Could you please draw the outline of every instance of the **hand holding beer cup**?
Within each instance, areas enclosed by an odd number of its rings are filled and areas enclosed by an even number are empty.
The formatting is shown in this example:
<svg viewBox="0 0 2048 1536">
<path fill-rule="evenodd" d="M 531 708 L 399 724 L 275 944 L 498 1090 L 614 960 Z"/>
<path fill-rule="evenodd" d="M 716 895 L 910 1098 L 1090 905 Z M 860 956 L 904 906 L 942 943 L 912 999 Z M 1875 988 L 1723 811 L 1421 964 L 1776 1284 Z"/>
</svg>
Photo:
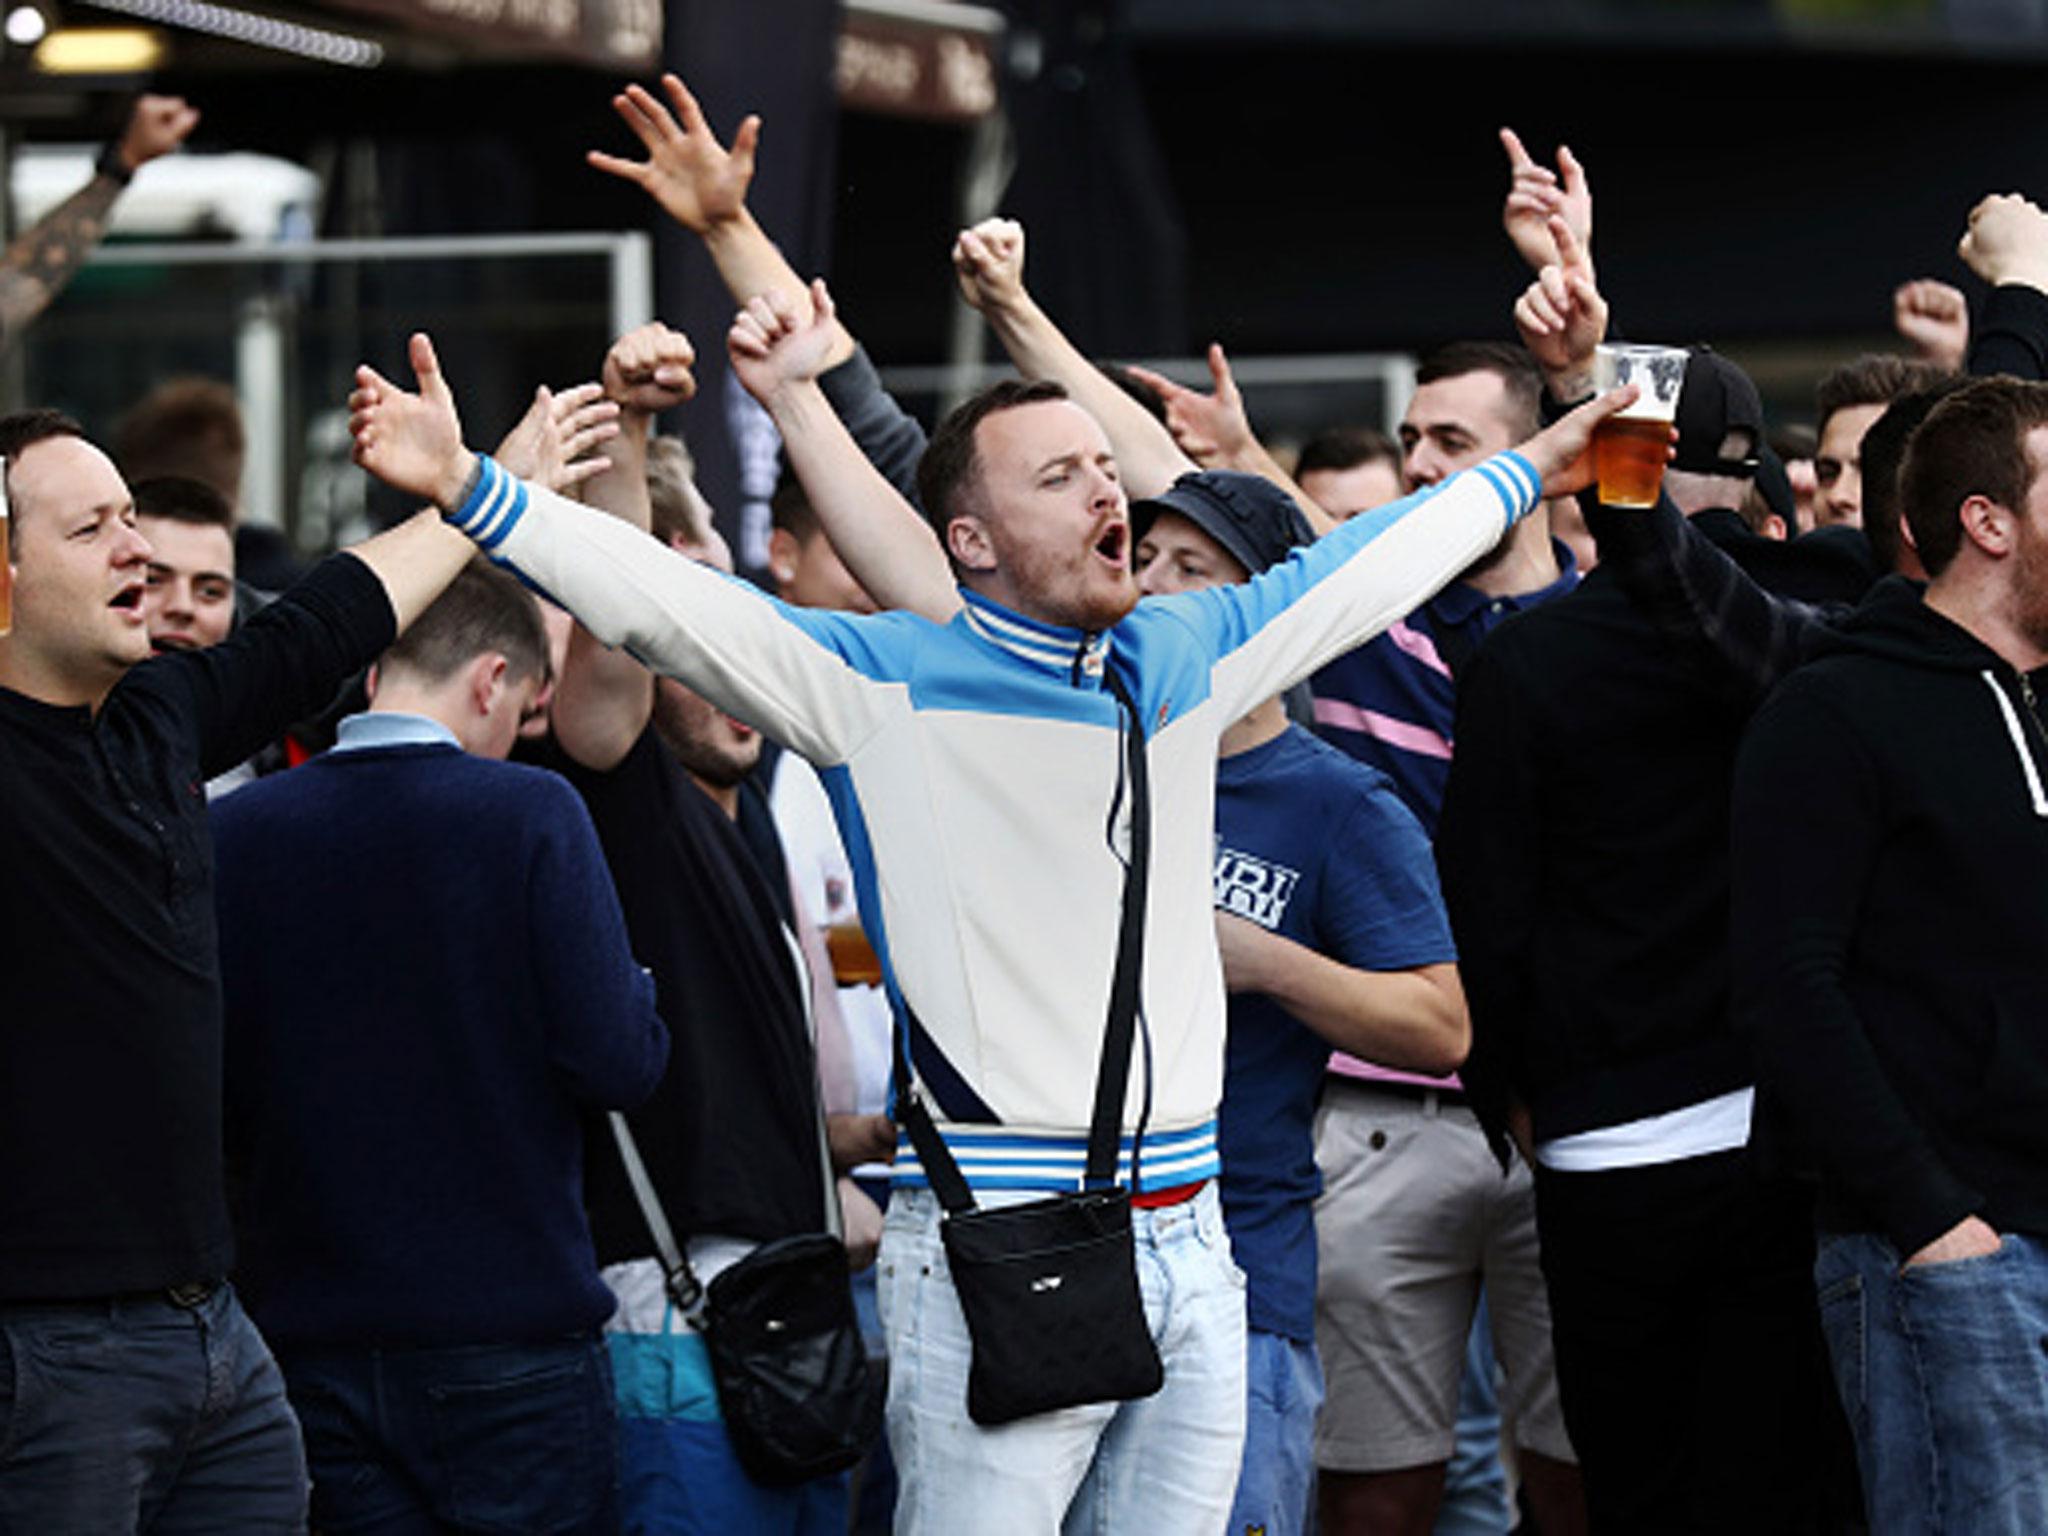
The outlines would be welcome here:
<svg viewBox="0 0 2048 1536">
<path fill-rule="evenodd" d="M 1633 385 L 1637 392 L 1634 402 L 1601 422 L 1593 434 L 1593 450 L 1600 500 L 1604 505 L 1623 508 L 1645 508 L 1655 506 L 1673 441 L 1675 416 L 1688 360 L 1687 349 L 1667 346 L 1606 344 L 1596 348 L 1593 384 L 1603 392 Z"/>
<path fill-rule="evenodd" d="M 1521 445 L 1518 451 L 1533 465 L 1541 480 L 1541 493 L 1546 499 L 1574 494 L 1595 482 L 1593 445 L 1599 428 L 1636 404 L 1641 390 L 1635 382 L 1604 392 L 1588 400 Z M 1667 458 L 1673 429 L 1665 424 L 1662 452 Z"/>
</svg>

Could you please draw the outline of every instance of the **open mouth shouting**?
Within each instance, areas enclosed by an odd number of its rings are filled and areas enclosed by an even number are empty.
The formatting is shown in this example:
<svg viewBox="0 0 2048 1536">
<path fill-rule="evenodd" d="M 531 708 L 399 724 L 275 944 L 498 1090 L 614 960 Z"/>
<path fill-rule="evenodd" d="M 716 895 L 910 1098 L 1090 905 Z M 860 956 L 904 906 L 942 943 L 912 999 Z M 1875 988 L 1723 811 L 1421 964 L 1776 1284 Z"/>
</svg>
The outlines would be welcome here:
<svg viewBox="0 0 2048 1536">
<path fill-rule="evenodd" d="M 1122 570 L 1129 570 L 1130 531 L 1128 522 L 1120 517 L 1109 522 L 1094 545 L 1094 551 L 1101 558 Z"/>
<path fill-rule="evenodd" d="M 143 599 L 146 585 L 139 579 L 121 587 L 109 601 L 108 606 L 120 612 L 129 623 L 138 625 L 144 622 Z"/>
</svg>

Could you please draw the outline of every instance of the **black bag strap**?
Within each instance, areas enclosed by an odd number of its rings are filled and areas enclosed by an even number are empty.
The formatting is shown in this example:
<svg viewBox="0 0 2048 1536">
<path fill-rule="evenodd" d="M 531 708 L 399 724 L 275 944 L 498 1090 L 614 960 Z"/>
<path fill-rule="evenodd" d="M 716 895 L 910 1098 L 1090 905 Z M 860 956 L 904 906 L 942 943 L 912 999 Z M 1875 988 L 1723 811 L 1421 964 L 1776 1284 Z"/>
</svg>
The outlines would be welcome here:
<svg viewBox="0 0 2048 1536">
<path fill-rule="evenodd" d="M 1126 686 L 1113 669 L 1105 668 L 1104 681 L 1127 718 L 1126 746 L 1131 804 L 1129 861 L 1126 868 L 1118 949 L 1113 973 L 1109 1009 L 1097 1079 L 1084 1183 L 1089 1188 L 1115 1185 L 1123 1106 L 1128 1088 L 1142 984 L 1145 917 L 1150 856 L 1150 806 L 1147 744 L 1142 719 Z M 1144 1128 L 1142 1116 L 1133 1148 L 1133 1185 L 1136 1181 L 1138 1146 Z"/>
<path fill-rule="evenodd" d="M 704 1330 L 706 1290 L 690 1264 L 685 1247 L 676 1238 L 625 1115 L 616 1109 L 608 1113 L 609 1124 L 631 1189 L 663 1270 L 665 1291 L 691 1328 Z M 811 1066 L 817 1136 L 823 1178 L 825 1234 L 836 1240 L 843 1240 L 843 1217 L 838 1204 L 836 1174 L 831 1162 L 822 1083 L 819 1079 L 811 971 L 800 942 L 788 926 L 781 928 L 796 971 Z"/>
<path fill-rule="evenodd" d="M 1141 992 L 1151 825 L 1147 746 L 1142 720 L 1127 687 L 1112 668 L 1105 668 L 1105 684 L 1124 717 L 1123 745 L 1131 808 L 1130 849 L 1123 890 L 1120 932 L 1091 1117 L 1084 1185 L 1095 1189 L 1115 1185 L 1123 1106 L 1127 1094 Z M 915 1089 L 903 1029 L 896 1029 L 894 1036 L 894 1078 L 900 1119 L 926 1173 L 929 1184 L 949 1216 L 975 1209 L 972 1193 Z M 1134 1138 L 1132 1171 L 1134 1187 L 1148 1106 Z M 910 1027 L 918 1027 L 915 1015 L 906 1008 Z"/>
</svg>

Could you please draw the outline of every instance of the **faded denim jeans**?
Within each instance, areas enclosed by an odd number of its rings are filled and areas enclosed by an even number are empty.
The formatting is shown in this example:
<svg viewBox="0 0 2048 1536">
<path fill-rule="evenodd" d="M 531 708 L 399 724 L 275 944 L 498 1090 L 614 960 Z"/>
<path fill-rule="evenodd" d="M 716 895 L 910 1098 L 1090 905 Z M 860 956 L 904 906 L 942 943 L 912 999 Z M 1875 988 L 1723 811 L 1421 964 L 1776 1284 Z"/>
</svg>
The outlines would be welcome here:
<svg viewBox="0 0 2048 1536">
<path fill-rule="evenodd" d="M 2037 1536 L 2048 1529 L 2048 1250 L 2038 1238 L 2008 1234 L 1997 1253 L 1901 1270 L 1901 1257 L 1889 1242 L 1870 1234 L 1824 1235 L 1815 1265 L 1820 1313 L 1836 1382 L 1855 1438 L 1871 1529 L 1889 1536 Z"/>
<path fill-rule="evenodd" d="M 1245 1279 L 1232 1258 L 1214 1185 L 1180 1205 L 1133 1212 L 1137 1267 L 1145 1311 L 1165 1369 L 1165 1386 L 1150 1398 L 1064 1409 L 989 1429 L 974 1424 L 966 1410 L 971 1344 L 939 1234 L 940 1203 L 927 1189 L 898 1188 L 891 1197 L 881 1247 L 879 1297 L 890 1357 L 889 1437 L 900 1480 L 896 1520 L 897 1536 L 1051 1536 L 1110 1536 L 1115 1533 L 1209 1536 L 1223 1531 L 1238 1478 L 1246 1414 Z M 1020 1192 L 977 1195 L 985 1207 L 1042 1197 Z"/>
</svg>

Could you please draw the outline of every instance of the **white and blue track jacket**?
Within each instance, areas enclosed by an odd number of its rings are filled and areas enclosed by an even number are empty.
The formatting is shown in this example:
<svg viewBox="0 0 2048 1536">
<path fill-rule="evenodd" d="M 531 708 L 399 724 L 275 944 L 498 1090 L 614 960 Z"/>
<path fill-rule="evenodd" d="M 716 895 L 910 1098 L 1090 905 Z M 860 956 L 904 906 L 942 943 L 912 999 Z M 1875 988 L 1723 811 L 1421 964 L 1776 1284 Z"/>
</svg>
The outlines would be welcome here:
<svg viewBox="0 0 2048 1536">
<path fill-rule="evenodd" d="M 1113 630 L 1093 636 L 1040 624 L 965 592 L 966 607 L 945 626 L 902 611 L 869 616 L 793 608 L 666 549 L 622 522 L 513 479 L 489 460 L 453 522 L 490 554 L 571 610 L 598 637 L 674 677 L 816 764 L 831 797 L 855 872 L 863 921 L 884 964 L 885 985 L 934 1116 L 971 1186 L 1042 1190 L 1078 1188 L 1119 927 L 1127 828 L 1109 825 L 1121 778 L 1120 712 L 1101 677 L 1113 665 L 1132 693 L 1149 736 L 1154 830 L 1142 997 L 1141 1059 L 1126 1100 L 1126 1142 L 1150 1096 L 1140 1187 L 1161 1189 L 1214 1176 L 1226 1013 L 1213 910 L 1214 780 L 1220 733 L 1258 704 L 1409 612 L 1488 549 L 1538 502 L 1539 478 L 1521 455 L 1507 452 L 1434 487 L 1353 519 L 1248 583 L 1143 600 Z M 898 1180 L 923 1182 L 913 1147 L 899 1149 Z"/>
</svg>

